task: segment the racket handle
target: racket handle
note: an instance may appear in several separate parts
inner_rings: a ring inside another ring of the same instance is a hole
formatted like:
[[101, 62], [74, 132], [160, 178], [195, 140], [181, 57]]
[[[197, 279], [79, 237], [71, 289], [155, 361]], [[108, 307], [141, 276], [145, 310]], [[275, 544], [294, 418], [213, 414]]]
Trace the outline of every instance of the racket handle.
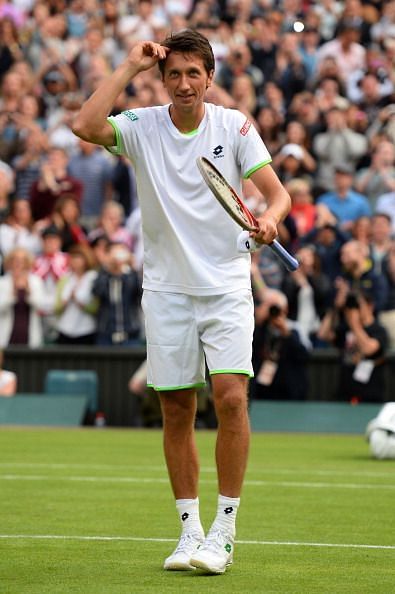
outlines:
[[298, 260], [291, 255], [277, 240], [273, 240], [273, 241], [269, 246], [276, 254], [280, 259], [289, 271], [293, 271], [298, 270], [299, 264]]

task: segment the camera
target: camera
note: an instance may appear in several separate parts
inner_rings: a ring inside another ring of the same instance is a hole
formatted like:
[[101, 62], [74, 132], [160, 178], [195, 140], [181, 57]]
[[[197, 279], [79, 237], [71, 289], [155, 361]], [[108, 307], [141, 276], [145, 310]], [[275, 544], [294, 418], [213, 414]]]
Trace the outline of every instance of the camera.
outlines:
[[347, 295], [345, 303], [345, 308], [348, 309], [359, 309], [359, 303], [357, 294], [356, 294], [352, 292]]

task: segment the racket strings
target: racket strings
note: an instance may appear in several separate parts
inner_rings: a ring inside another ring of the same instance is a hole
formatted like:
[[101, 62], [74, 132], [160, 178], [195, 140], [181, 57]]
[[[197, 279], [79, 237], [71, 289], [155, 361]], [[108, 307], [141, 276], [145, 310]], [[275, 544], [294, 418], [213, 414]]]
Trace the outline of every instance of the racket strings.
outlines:
[[212, 183], [220, 194], [223, 201], [227, 203], [227, 205], [247, 223], [251, 223], [250, 219], [247, 215], [239, 201], [232, 190], [229, 187], [225, 181], [216, 175], [216, 173], [208, 169], [208, 174]]

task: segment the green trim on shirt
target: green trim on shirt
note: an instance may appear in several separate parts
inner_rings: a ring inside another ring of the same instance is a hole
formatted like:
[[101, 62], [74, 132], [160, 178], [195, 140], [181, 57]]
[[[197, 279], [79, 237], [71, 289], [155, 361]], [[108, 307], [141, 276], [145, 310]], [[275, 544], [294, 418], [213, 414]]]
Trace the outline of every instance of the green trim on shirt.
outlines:
[[122, 136], [119, 128], [115, 121], [111, 118], [107, 118], [108, 123], [109, 122], [113, 129], [115, 133], [116, 144], [115, 147], [108, 147], [110, 146], [105, 147], [107, 150], [113, 154], [115, 154], [119, 155], [123, 154], [124, 150], [122, 139]]
[[197, 134], [198, 132], [198, 128], [195, 129], [189, 132], [182, 132], [180, 133], [184, 135], [185, 136], [193, 136]]
[[254, 172], [266, 165], [270, 163], [271, 163], [272, 159], [270, 159], [270, 160], [263, 162], [260, 163], [249, 170], [245, 173], [243, 177], [244, 179], [248, 179]]

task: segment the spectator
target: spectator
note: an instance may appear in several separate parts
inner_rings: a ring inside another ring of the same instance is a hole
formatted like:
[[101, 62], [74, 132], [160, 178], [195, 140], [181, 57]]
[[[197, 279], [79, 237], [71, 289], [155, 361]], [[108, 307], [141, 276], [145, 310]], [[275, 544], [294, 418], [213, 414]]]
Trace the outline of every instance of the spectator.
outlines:
[[0, 277], [0, 348], [4, 348], [10, 345], [20, 344], [35, 347], [41, 346], [43, 341], [43, 333], [41, 313], [45, 303], [45, 288], [41, 278], [32, 272], [33, 259], [29, 252], [23, 248], [19, 247], [9, 253], [5, 259], [5, 275]]
[[266, 107], [261, 107], [258, 111], [256, 115], [257, 128], [269, 151], [273, 155], [279, 152], [283, 141], [281, 129], [282, 129], [283, 118], [274, 110], [268, 106]]
[[61, 251], [65, 252], [69, 252], [71, 247], [77, 244], [88, 244], [87, 231], [80, 223], [80, 205], [79, 201], [74, 194], [66, 194], [59, 198], [55, 204], [54, 211], [52, 217], [52, 223], [59, 231], [61, 238]]
[[320, 325], [320, 321], [323, 317], [330, 303], [330, 282], [328, 277], [322, 274], [319, 257], [314, 246], [310, 245], [303, 246], [295, 253], [300, 265], [298, 270], [285, 276], [282, 288], [288, 302], [289, 318], [296, 321], [301, 332], [305, 338], [305, 342], [311, 342], [314, 346], [316, 343], [316, 334]]
[[343, 271], [339, 278], [335, 280], [337, 305], [340, 308], [344, 307], [348, 294], [351, 292], [358, 296], [361, 293], [369, 293], [372, 297], [375, 313], [381, 311], [387, 302], [388, 294], [388, 285], [385, 278], [381, 275], [377, 275], [374, 271], [372, 262], [369, 259], [369, 247], [355, 240], [349, 240], [341, 247], [341, 260]]
[[356, 176], [355, 183], [355, 187], [359, 192], [363, 192], [369, 199], [372, 209], [375, 209], [378, 198], [383, 194], [390, 192], [395, 191], [395, 148], [391, 141], [386, 140], [379, 142], [373, 151], [370, 165], [359, 170]]
[[0, 80], [16, 61], [22, 59], [23, 53], [21, 45], [19, 41], [18, 29], [14, 21], [11, 17], [4, 17], [0, 19]]
[[313, 141], [313, 152], [316, 156], [319, 162], [316, 174], [315, 182], [317, 187], [324, 191], [329, 191], [334, 190], [334, 185], [333, 180], [335, 167], [340, 164], [349, 164], [355, 170], [356, 162], [366, 153], [368, 146], [366, 138], [361, 134], [355, 132], [347, 126], [347, 113], [343, 110], [336, 107], [326, 112], [325, 117], [327, 125], [327, 131], [316, 135]]
[[367, 197], [352, 190], [353, 178], [353, 168], [345, 163], [335, 166], [334, 186], [334, 191], [324, 193], [317, 198], [317, 204], [324, 204], [333, 213], [342, 229], [350, 231], [354, 222], [362, 216], [371, 216], [371, 208]]
[[21, 151], [19, 155], [15, 157], [12, 163], [16, 175], [15, 186], [15, 192], [18, 197], [28, 199], [30, 198], [30, 190], [33, 184], [37, 182], [40, 176], [40, 172], [44, 158], [43, 156], [48, 147], [47, 138], [44, 133], [36, 130], [31, 130], [25, 135], [21, 147]]
[[391, 237], [391, 220], [389, 216], [385, 214], [377, 212], [371, 217], [371, 228], [369, 245], [370, 257], [373, 263], [374, 271], [378, 274], [383, 274], [383, 263], [387, 256], [389, 251], [392, 246]]
[[16, 247], [23, 247], [33, 255], [38, 255], [42, 249], [42, 244], [40, 235], [34, 228], [30, 205], [29, 201], [21, 198], [17, 198], [12, 201], [9, 214], [4, 223], [0, 225], [0, 252], [4, 257]]
[[290, 214], [294, 219], [297, 229], [298, 237], [302, 237], [312, 230], [315, 226], [317, 214], [317, 207], [313, 202], [313, 198], [311, 190], [311, 183], [305, 178], [296, 178], [289, 180], [286, 184], [286, 188], [291, 198], [291, 207]]
[[49, 151], [47, 157], [42, 164], [38, 181], [33, 184], [30, 191], [30, 198], [33, 217], [36, 221], [41, 219], [50, 218], [53, 212], [56, 201], [63, 195], [72, 193], [81, 201], [83, 187], [80, 181], [67, 174], [68, 156], [63, 149], [52, 147]]
[[98, 323], [96, 344], [104, 346], [133, 346], [138, 345], [141, 337], [141, 285], [138, 275], [134, 269], [131, 253], [124, 244], [111, 243], [108, 248], [108, 253], [106, 261], [106, 267], [100, 270], [93, 286], [93, 293], [99, 300], [99, 304], [97, 316]]
[[253, 83], [256, 92], [258, 93], [262, 90], [264, 79], [262, 71], [252, 64], [252, 56], [249, 47], [243, 43], [237, 43], [230, 49], [230, 53], [224, 61], [216, 75], [215, 82], [225, 89], [226, 91], [230, 92], [232, 87], [233, 81], [238, 77], [245, 74], [249, 75]]
[[350, 234], [352, 238], [364, 244], [369, 246], [371, 235], [372, 221], [371, 217], [367, 215], [364, 215], [357, 218], [352, 224], [350, 228]]
[[14, 186], [14, 173], [11, 167], [4, 162], [0, 161], [0, 223], [4, 221], [7, 217], [9, 213], [11, 204], [10, 203], [11, 194], [13, 190]]
[[3, 369], [4, 358], [4, 354], [2, 350], [0, 350], [0, 397], [9, 397], [15, 395], [17, 388], [17, 377], [15, 373], [7, 370]]
[[83, 186], [81, 201], [81, 223], [91, 230], [97, 222], [104, 204], [112, 197], [113, 190], [111, 181], [114, 167], [113, 157], [105, 155], [105, 151], [98, 146], [80, 139], [78, 143], [79, 149], [76, 154], [71, 157], [68, 166], [68, 172], [73, 178], [78, 180]]
[[384, 214], [388, 216], [391, 222], [391, 235], [395, 237], [395, 190], [384, 194], [378, 197], [376, 205], [376, 213]]
[[98, 236], [106, 235], [111, 242], [122, 243], [126, 245], [130, 249], [132, 245], [132, 238], [130, 233], [125, 224], [123, 207], [118, 203], [114, 201], [109, 201], [103, 205], [97, 228], [93, 229], [89, 234], [89, 241], [93, 241]]
[[359, 43], [360, 35], [360, 30], [358, 24], [353, 20], [347, 20], [345, 19], [340, 21], [337, 30], [335, 39], [325, 42], [318, 51], [318, 58], [319, 64], [325, 57], [330, 56], [335, 58], [338, 64], [342, 77], [345, 82], [351, 74], [356, 70], [365, 68], [366, 58], [366, 49]]
[[386, 301], [384, 304], [383, 309], [379, 314], [379, 322], [386, 328], [389, 339], [389, 346], [393, 351], [395, 348], [395, 242], [392, 241], [384, 259], [382, 263], [382, 272], [387, 281], [388, 287], [388, 296]]
[[296, 324], [287, 318], [288, 305], [285, 295], [278, 290], [266, 289], [263, 302], [256, 307], [256, 321], [253, 346], [253, 364], [255, 377], [251, 386], [251, 398], [275, 400], [305, 400], [308, 391], [307, 364], [309, 353], [309, 346], [305, 344]]
[[284, 184], [297, 177], [302, 177], [309, 172], [308, 168], [311, 164], [310, 157], [305, 149], [300, 145], [293, 143], [285, 144], [273, 159], [273, 165], [280, 179]]
[[97, 322], [96, 317], [98, 303], [91, 290], [98, 273], [94, 270], [95, 262], [93, 253], [87, 245], [75, 245], [70, 248], [69, 272], [62, 276], [57, 284], [56, 291], [55, 312], [57, 316], [58, 344], [75, 344], [86, 345], [95, 343]]
[[363, 292], [355, 293], [348, 293], [345, 299], [343, 293], [343, 287], [339, 287], [339, 295], [335, 301], [335, 308], [328, 311], [323, 320], [319, 333], [320, 338], [334, 344], [341, 351], [341, 361], [338, 385], [335, 396], [335, 400], [346, 401], [356, 404], [360, 402], [382, 402], [385, 395], [384, 362], [388, 344], [388, 337], [385, 329], [377, 320], [375, 312], [375, 303], [372, 294]]
[[56, 291], [56, 286], [58, 282], [69, 270], [69, 256], [61, 251], [62, 238], [58, 229], [55, 225], [50, 225], [42, 231], [43, 250], [41, 254], [36, 258], [33, 269], [36, 275], [40, 277], [44, 283], [46, 296], [42, 309], [43, 313], [45, 317], [43, 321], [44, 329], [44, 337], [46, 343], [53, 343], [57, 338], [56, 322], [54, 311]]

